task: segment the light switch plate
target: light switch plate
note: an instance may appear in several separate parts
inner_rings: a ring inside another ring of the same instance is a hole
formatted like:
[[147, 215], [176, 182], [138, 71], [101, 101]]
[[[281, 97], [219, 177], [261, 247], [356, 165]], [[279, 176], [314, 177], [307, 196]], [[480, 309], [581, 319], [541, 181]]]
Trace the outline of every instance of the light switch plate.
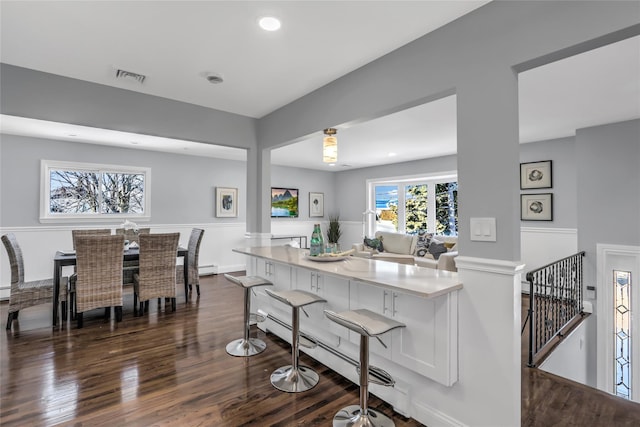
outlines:
[[496, 241], [496, 218], [470, 218], [471, 241]]

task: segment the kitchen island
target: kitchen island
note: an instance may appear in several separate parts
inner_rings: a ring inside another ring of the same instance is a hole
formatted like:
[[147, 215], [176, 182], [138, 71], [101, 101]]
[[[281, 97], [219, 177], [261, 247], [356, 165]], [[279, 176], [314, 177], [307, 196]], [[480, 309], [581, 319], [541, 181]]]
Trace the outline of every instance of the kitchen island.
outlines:
[[[260, 276], [272, 281], [276, 290], [300, 289], [316, 293], [327, 300], [327, 304], [317, 304], [306, 308], [306, 315], [300, 316], [300, 331], [307, 348], [301, 344], [301, 350], [356, 383], [360, 336], [328, 320], [323, 313], [324, 308], [336, 312], [365, 308], [403, 323], [407, 326], [381, 336], [381, 340], [370, 340], [370, 363], [375, 367], [373, 375], [383, 382], [396, 382], [393, 387], [374, 384], [370, 385], [370, 392], [391, 404], [401, 414], [419, 419], [411, 408], [429, 403], [420, 401], [422, 388], [435, 382], [434, 386], [448, 388], [458, 381], [458, 291], [463, 288], [456, 273], [396, 263], [352, 257], [343, 257], [336, 261], [316, 261], [309, 258], [307, 250], [285, 246], [240, 248], [233, 251], [247, 255], [247, 275]], [[275, 334], [289, 343], [291, 339], [290, 308], [266, 295], [263, 289], [257, 288], [252, 304], [252, 311], [265, 315], [268, 320], [258, 325], [261, 329]]]

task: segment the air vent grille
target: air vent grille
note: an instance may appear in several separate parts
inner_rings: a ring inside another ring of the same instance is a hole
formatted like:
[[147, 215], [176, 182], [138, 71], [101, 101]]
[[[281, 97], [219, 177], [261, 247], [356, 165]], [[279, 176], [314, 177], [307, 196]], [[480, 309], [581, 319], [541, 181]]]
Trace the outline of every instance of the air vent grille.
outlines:
[[116, 78], [119, 79], [127, 81], [134, 82], [142, 85], [147, 76], [140, 74], [120, 69], [119, 68], [116, 72]]

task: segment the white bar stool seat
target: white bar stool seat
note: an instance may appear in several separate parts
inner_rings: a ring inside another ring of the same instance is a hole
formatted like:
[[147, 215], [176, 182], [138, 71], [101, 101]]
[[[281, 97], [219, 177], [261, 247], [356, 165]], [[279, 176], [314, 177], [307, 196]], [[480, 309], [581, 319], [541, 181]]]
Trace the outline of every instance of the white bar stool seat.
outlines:
[[250, 304], [251, 300], [251, 289], [256, 286], [265, 286], [272, 285], [272, 282], [259, 276], [234, 276], [224, 273], [224, 277], [228, 280], [244, 289], [244, 337], [230, 342], [226, 347], [226, 351], [229, 355], [241, 357], [246, 357], [258, 354], [265, 350], [266, 346], [265, 342], [257, 338], [249, 338], [251, 318]]
[[279, 390], [293, 393], [306, 391], [314, 387], [319, 382], [319, 375], [309, 367], [299, 365], [299, 309], [310, 304], [321, 302], [326, 302], [326, 300], [313, 293], [299, 290], [283, 291], [274, 291], [269, 289], [265, 289], [266, 293], [275, 299], [283, 303], [292, 307], [292, 339], [291, 343], [292, 351], [292, 359], [291, 365], [287, 365], [279, 368], [274, 371], [271, 376], [271, 382], [273, 386]]
[[369, 338], [378, 336], [394, 329], [407, 326], [402, 323], [365, 309], [359, 309], [337, 313], [328, 310], [324, 311], [327, 318], [361, 335], [360, 344], [360, 367], [359, 371], [360, 393], [360, 404], [348, 406], [342, 409], [333, 417], [333, 427], [392, 427], [396, 425], [390, 418], [378, 411], [368, 407], [369, 361]]

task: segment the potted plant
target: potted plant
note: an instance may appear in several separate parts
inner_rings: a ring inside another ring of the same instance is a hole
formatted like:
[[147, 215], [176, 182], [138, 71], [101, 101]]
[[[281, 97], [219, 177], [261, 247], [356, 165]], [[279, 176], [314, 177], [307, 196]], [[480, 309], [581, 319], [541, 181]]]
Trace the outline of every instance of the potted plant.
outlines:
[[337, 245], [342, 234], [342, 232], [340, 228], [339, 215], [329, 215], [329, 224], [327, 232], [327, 238], [328, 242]]

